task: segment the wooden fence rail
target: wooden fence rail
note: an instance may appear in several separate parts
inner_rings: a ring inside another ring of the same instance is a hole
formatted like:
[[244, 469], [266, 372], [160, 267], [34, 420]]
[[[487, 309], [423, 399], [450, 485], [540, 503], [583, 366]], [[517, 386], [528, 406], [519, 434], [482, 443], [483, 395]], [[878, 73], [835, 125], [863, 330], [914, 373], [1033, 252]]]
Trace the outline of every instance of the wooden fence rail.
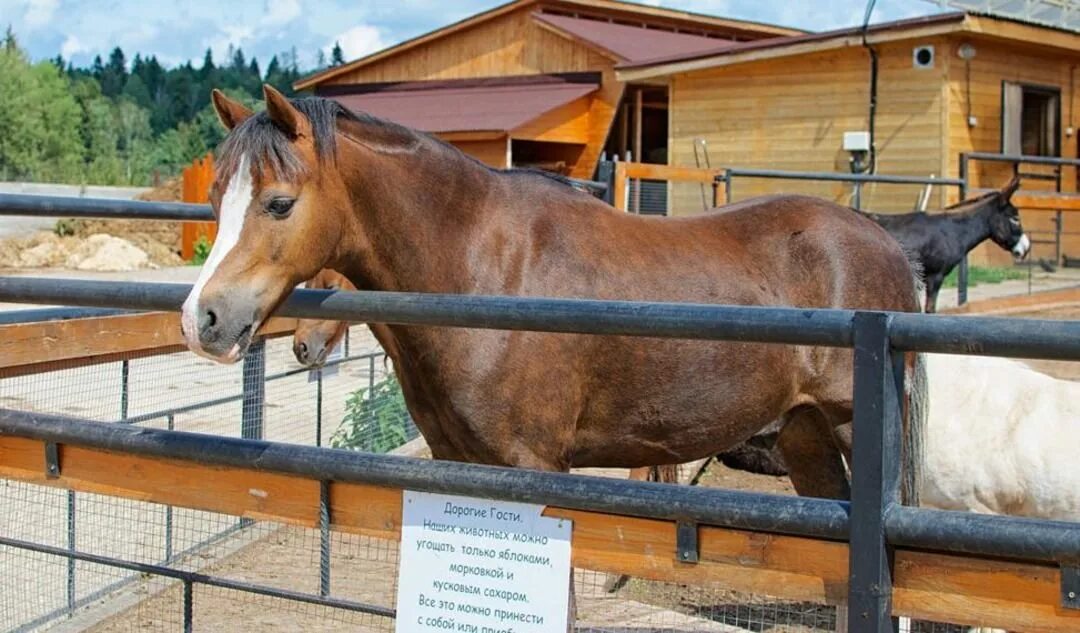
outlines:
[[[699, 527], [700, 563], [688, 564], [676, 560], [676, 522], [549, 507], [545, 514], [573, 520], [572, 562], [578, 568], [655, 580], [759, 594], [786, 600], [841, 604], [847, 592], [848, 547], [846, 543], [706, 526]], [[70, 444], [58, 446], [60, 476], [52, 478], [47, 473], [44, 441], [8, 435], [0, 437], [0, 476], [28, 483], [310, 527], [319, 525], [321, 481], [296, 475], [113, 452]], [[1063, 610], [1060, 604], [1060, 571], [1051, 566], [898, 549], [895, 556], [894, 613], [919, 619], [976, 625], [985, 623], [1032, 632], [1061, 633], [1080, 629], [1080, 611]], [[329, 482], [329, 513], [332, 530], [391, 540], [400, 539], [403, 490], [352, 482]]]

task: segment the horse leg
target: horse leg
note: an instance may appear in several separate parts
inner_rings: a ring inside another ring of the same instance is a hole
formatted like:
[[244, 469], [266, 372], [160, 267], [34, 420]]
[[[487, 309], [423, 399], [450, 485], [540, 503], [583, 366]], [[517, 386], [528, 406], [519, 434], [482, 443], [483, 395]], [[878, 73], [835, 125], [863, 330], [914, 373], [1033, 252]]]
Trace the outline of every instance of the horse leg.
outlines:
[[840, 449], [833, 435], [833, 425], [820, 410], [808, 407], [794, 410], [787, 415], [787, 420], [778, 436], [777, 443], [789, 472], [789, 476], [798, 494], [804, 496], [850, 500], [850, 488]]
[[928, 314], [936, 313], [936, 305], [939, 292], [943, 282], [943, 276], [939, 274], [931, 277], [926, 280], [926, 297], [925, 312]]

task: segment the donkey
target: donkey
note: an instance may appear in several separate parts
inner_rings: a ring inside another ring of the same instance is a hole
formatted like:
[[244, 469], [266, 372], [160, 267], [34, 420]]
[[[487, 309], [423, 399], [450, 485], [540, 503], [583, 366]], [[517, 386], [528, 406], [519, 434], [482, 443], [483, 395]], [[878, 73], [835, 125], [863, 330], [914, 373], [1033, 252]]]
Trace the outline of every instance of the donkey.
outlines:
[[[775, 196], [740, 202], [719, 212], [688, 218], [653, 218], [621, 213], [595, 198], [541, 176], [493, 170], [428, 135], [346, 109], [330, 99], [289, 99], [265, 85], [266, 112], [257, 114], [215, 90], [214, 109], [229, 132], [222, 146], [210, 198], [221, 227], [214, 247], [182, 309], [182, 332], [191, 351], [222, 362], [239, 361], [261, 326], [294, 287], [327, 267], [341, 272], [360, 289], [436, 293], [665, 301], [917, 312], [919, 308], [913, 271], [900, 245], [872, 221], [834, 203], [803, 196]], [[742, 441], [776, 419], [784, 418], [778, 443], [799, 494], [842, 499], [850, 495], [839, 441], [832, 430], [852, 420], [852, 350], [783, 345], [388, 325], [388, 346], [409, 410], [436, 458], [557, 471], [578, 467], [638, 467], [685, 462], [715, 454]], [[920, 355], [910, 354], [905, 369], [912, 387], [904, 423], [907, 437], [920, 433], [924, 418], [918, 405], [926, 388]], [[905, 489], [910, 496], [922, 455], [905, 450]]]
[[1019, 212], [1010, 199], [1021, 184], [1017, 175], [1002, 190], [989, 192], [977, 198], [961, 202], [945, 209], [945, 213], [931, 214], [920, 212], [894, 215], [866, 214], [883, 227], [907, 249], [921, 267], [926, 285], [926, 313], [935, 313], [937, 297], [944, 279], [962, 260], [968, 253], [988, 238], [1018, 258], [1025, 258], [1031, 249], [1031, 241], [1022, 228]]

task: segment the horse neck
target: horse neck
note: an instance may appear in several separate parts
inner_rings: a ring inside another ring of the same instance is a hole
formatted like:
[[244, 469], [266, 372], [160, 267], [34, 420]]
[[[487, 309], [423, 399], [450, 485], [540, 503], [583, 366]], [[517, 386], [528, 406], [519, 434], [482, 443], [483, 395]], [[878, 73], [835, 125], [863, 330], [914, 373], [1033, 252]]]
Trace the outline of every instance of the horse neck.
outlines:
[[963, 210], [949, 215], [958, 230], [958, 239], [965, 249], [966, 253], [991, 236], [990, 217], [996, 210], [997, 201], [993, 198], [988, 198], [984, 201], [978, 202]]
[[345, 141], [340, 144], [339, 162], [352, 204], [353, 214], [346, 226], [346, 246], [339, 255], [339, 268], [359, 287], [372, 290], [469, 293], [474, 276], [461, 263], [476, 239], [477, 231], [494, 220], [488, 198], [501, 190], [496, 172], [433, 140], [417, 136], [412, 146], [388, 152]]

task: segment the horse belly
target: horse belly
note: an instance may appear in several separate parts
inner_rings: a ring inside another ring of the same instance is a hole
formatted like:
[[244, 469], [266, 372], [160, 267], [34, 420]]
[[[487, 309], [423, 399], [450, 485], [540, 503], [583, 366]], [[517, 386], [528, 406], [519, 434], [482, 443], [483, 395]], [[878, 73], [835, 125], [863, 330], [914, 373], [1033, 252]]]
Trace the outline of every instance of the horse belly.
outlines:
[[574, 466], [627, 467], [684, 462], [713, 455], [744, 441], [787, 411], [795, 398], [799, 367], [794, 358], [794, 348], [777, 346], [680, 343], [673, 349], [663, 345], [661, 353], [637, 359], [644, 362], [621, 362], [622, 371], [601, 383], [603, 387], [592, 394], [577, 428], [573, 458]]

